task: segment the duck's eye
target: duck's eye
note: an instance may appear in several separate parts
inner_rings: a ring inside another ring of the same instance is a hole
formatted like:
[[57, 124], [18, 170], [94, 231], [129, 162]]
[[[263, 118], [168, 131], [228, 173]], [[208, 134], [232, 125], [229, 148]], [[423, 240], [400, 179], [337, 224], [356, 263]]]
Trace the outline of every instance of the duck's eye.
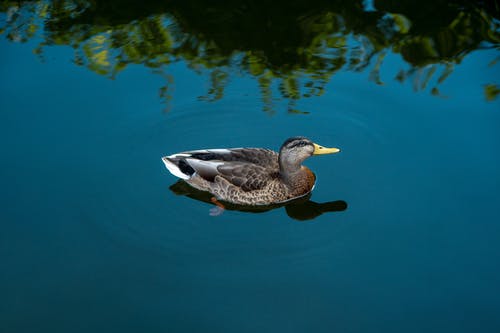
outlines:
[[304, 147], [308, 145], [309, 143], [306, 141], [296, 141], [292, 143], [288, 146], [290, 150], [291, 149], [300, 147]]

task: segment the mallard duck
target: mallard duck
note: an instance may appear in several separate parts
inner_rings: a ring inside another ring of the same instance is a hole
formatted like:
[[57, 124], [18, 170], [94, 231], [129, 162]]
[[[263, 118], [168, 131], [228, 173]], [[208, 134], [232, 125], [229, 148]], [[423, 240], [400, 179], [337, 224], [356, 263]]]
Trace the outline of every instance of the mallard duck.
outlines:
[[305, 196], [313, 190], [316, 177], [310, 169], [302, 165], [303, 161], [313, 155], [331, 154], [339, 152], [339, 148], [325, 148], [304, 137], [293, 137], [286, 140], [282, 145], [278, 153], [269, 149], [255, 148], [210, 149], [187, 151], [163, 157], [162, 159], [166, 167], [173, 175], [183, 179], [194, 188], [211, 193], [218, 200], [241, 205], [266, 205], [279, 204]]

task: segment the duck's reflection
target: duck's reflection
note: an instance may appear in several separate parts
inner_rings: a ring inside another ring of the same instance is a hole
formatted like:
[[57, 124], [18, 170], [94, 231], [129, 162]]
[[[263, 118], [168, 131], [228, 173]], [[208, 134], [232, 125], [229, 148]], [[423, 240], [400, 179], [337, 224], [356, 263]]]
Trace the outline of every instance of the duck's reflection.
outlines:
[[[261, 206], [243, 206], [224, 202], [225, 209], [256, 213], [263, 212], [282, 207], [284, 207], [288, 215], [292, 218], [301, 221], [311, 220], [323, 214], [323, 213], [332, 212], [343, 211], [347, 209], [347, 203], [342, 200], [333, 201], [322, 203], [317, 203], [310, 200], [311, 194], [285, 204]], [[216, 205], [212, 201], [213, 196], [209, 193], [197, 190], [189, 185], [183, 180], [180, 180], [170, 186], [170, 190], [177, 195], [183, 195], [191, 198], [197, 200]]]

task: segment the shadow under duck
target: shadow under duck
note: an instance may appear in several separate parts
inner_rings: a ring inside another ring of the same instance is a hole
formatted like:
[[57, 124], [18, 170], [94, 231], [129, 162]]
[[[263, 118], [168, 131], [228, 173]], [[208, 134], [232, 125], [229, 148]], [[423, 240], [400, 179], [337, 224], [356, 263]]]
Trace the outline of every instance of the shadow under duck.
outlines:
[[339, 152], [339, 148], [325, 148], [304, 137], [293, 137], [286, 140], [281, 147], [278, 153], [268, 149], [260, 148], [240, 148], [195, 150], [178, 153], [161, 158], [166, 167], [173, 175], [185, 180], [191, 186], [199, 190], [209, 192], [218, 200], [241, 205], [262, 205], [279, 204], [308, 195], [313, 190], [316, 177], [310, 169], [302, 165], [303, 161], [313, 155], [331, 154]]

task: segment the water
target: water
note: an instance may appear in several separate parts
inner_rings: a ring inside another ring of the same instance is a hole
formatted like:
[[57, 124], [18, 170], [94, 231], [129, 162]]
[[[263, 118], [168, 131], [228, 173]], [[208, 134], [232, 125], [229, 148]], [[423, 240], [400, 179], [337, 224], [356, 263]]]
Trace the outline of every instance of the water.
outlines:
[[[0, 37], [1, 185], [0, 255], [2, 266], [0, 277], [0, 332], [138, 332], [282, 332], [443, 332], [498, 331], [500, 230], [498, 208], [500, 204], [500, 99], [485, 97], [485, 85], [498, 86], [499, 66], [490, 64], [498, 55], [497, 49], [486, 48], [467, 53], [443, 82], [437, 82], [446, 65], [440, 64], [426, 86], [422, 83], [432, 64], [414, 68], [396, 52], [388, 50], [377, 75], [384, 84], [376, 84], [373, 58], [366, 69], [356, 71], [343, 67], [326, 80], [323, 94], [295, 99], [277, 81], [271, 84], [272, 97], [266, 99], [254, 76], [238, 65], [238, 54], [221, 69], [229, 74], [220, 97], [210, 93], [210, 69], [193, 70], [193, 63], [182, 57], [158, 72], [137, 61], [113, 77], [74, 63], [74, 52], [69, 46], [44, 46], [42, 60], [32, 52], [48, 33], [39, 33], [22, 44]], [[211, 205], [170, 191], [176, 180], [164, 167], [160, 156], [188, 149], [248, 146], [278, 148], [287, 137], [303, 134], [323, 145], [341, 147], [341, 154], [311, 158], [305, 162], [319, 177], [311, 200], [318, 203], [341, 202], [338, 210], [302, 220], [284, 207], [260, 213], [229, 210], [217, 217], [209, 216]], [[307, 82], [322, 83], [303, 74], [298, 92], [305, 92]], [[375, 1], [366, 13], [376, 14], [383, 7]], [[403, 82], [394, 79], [402, 69], [410, 73]], [[353, 53], [359, 45], [353, 39], [347, 43]], [[312, 21], [310, 13], [300, 22]], [[160, 88], [167, 87], [168, 99]], [[216, 55], [206, 57], [217, 63]]]

